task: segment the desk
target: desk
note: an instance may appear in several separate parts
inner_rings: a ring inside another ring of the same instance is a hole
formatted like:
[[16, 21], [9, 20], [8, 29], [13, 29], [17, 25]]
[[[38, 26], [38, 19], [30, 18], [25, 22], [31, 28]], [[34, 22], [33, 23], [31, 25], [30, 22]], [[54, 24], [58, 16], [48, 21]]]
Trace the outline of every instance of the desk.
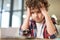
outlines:
[[36, 39], [30, 38], [32, 39], [28, 39], [16, 38], [0, 38], [2, 40], [60, 40], [60, 38], [52, 39]]

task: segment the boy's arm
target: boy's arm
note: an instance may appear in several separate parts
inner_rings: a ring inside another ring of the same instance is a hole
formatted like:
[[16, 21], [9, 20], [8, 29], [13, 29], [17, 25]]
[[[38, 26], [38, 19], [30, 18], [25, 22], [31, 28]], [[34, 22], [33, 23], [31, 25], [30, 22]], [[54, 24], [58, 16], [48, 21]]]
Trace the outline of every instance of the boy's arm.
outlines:
[[52, 35], [56, 33], [56, 29], [52, 21], [51, 20], [50, 16], [49, 16], [47, 11], [46, 11], [44, 7], [42, 8], [40, 8], [42, 13], [45, 17], [46, 24], [47, 28], [47, 32], [51, 35]]
[[20, 28], [23, 30], [25, 30], [29, 28], [29, 22], [31, 14], [30, 15], [30, 10], [27, 6], [27, 15], [25, 16], [27, 16], [23, 23], [22, 27]]

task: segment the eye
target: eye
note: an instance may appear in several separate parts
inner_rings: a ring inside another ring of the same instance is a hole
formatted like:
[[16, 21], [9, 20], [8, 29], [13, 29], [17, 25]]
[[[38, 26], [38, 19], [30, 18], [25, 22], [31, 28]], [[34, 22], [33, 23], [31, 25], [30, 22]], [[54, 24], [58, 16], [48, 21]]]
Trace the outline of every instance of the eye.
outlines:
[[31, 12], [31, 14], [34, 14], [34, 12]]
[[41, 11], [37, 11], [37, 13], [41, 13]]

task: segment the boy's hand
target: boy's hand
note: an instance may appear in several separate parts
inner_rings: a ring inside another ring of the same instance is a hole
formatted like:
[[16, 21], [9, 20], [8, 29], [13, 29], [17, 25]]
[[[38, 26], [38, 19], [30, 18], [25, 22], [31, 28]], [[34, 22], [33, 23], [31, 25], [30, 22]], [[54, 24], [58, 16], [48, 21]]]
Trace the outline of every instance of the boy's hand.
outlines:
[[45, 8], [44, 4], [41, 4], [41, 8], [40, 9], [43, 16], [45, 16], [49, 13], [48, 12]]
[[30, 8], [27, 7], [27, 17], [30, 17], [31, 16], [31, 12]]
[[26, 17], [22, 26], [22, 30], [27, 30], [29, 27], [30, 16], [31, 16], [30, 8], [27, 7], [27, 13]]
[[48, 15], [48, 13], [45, 8], [45, 7], [41, 8], [40, 7], [41, 12], [44, 16]]

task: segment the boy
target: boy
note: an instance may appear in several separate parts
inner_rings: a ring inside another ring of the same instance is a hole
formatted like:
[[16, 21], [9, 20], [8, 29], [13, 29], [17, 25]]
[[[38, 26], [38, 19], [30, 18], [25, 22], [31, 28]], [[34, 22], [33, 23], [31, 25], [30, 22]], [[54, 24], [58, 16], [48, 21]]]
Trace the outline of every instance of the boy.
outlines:
[[[31, 37], [33, 37], [36, 38], [34, 37], [39, 38], [51, 38], [52, 39], [56, 37], [55, 35], [56, 33], [56, 29], [49, 15], [48, 14], [48, 5], [49, 7], [48, 2], [47, 0], [28, 0], [26, 1], [27, 11], [27, 16], [23, 23], [22, 27], [21, 25], [21, 30], [23, 30], [23, 34], [28, 28], [29, 32], [27, 35], [31, 35]], [[32, 19], [30, 21], [30, 16]]]

